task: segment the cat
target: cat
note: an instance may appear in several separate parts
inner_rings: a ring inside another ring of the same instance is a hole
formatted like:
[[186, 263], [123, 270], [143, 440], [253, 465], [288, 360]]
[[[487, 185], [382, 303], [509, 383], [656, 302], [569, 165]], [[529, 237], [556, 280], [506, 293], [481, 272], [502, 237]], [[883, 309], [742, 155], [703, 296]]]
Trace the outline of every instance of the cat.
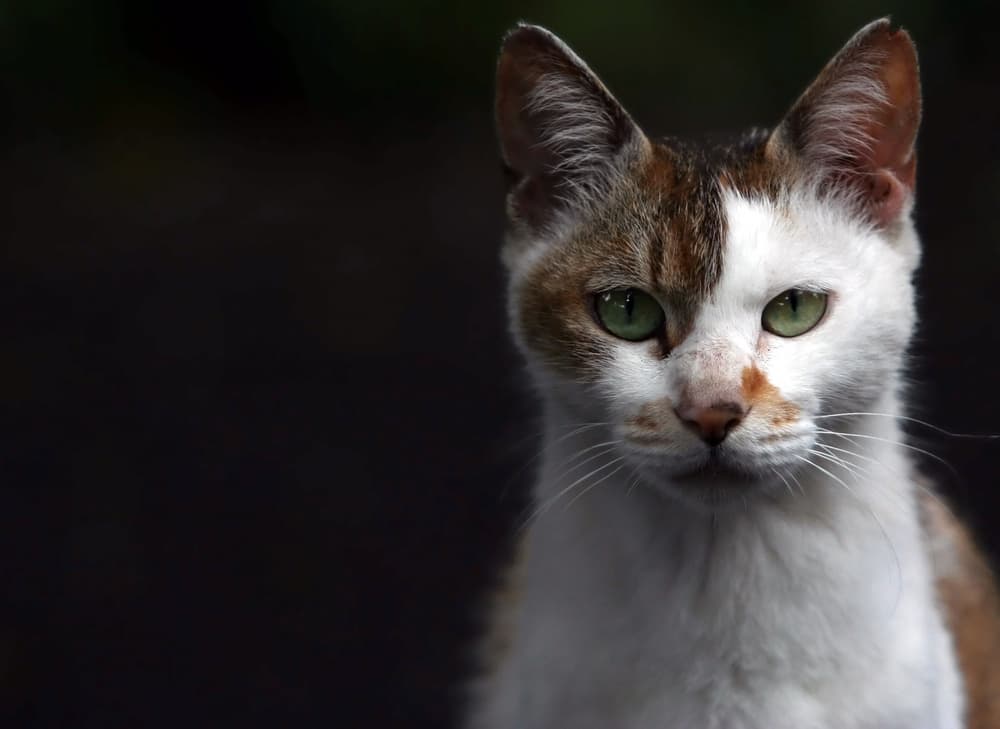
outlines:
[[901, 369], [916, 320], [913, 281], [921, 249], [912, 219], [921, 100], [916, 51], [908, 33], [882, 18], [864, 27], [839, 51], [773, 130], [752, 132], [731, 148], [706, 150], [648, 138], [592, 71], [558, 37], [537, 26], [519, 25], [503, 41], [497, 72], [496, 122], [508, 184], [508, 231], [503, 251], [512, 332], [544, 406], [544, 445], [531, 511], [493, 609], [464, 723], [471, 729], [990, 729], [1000, 728], [1000, 603], [988, 568], [966, 531], [914, 470], [900, 426], [905, 401]]

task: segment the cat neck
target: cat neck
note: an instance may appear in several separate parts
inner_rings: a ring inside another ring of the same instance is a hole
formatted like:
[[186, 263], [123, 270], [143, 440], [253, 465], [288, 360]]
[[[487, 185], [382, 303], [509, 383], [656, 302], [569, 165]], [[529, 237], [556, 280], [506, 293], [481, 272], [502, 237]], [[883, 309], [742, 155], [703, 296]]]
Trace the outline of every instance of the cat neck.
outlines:
[[718, 592], [719, 604], [730, 605], [733, 578], [765, 588], [746, 592], [763, 596], [772, 590], [800, 589], [803, 581], [819, 581], [832, 599], [869, 600], [881, 615], [893, 612], [904, 580], [923, 572], [924, 562], [914, 491], [897, 418], [898, 403], [888, 396], [871, 408], [874, 414], [828, 419], [840, 425], [826, 429], [843, 435], [829, 436], [850, 454], [851, 468], [817, 457], [815, 467], [803, 465], [792, 480], [754, 487], [751, 494], [716, 508], [686, 502], [642, 483], [620, 457], [613, 431], [601, 424], [582, 423], [553, 402], [547, 409], [547, 447], [536, 492], [532, 541], [540, 541], [538, 552], [554, 549], [563, 570], [604, 571], [606, 578], [618, 581], [629, 575], [644, 583], [653, 575], [665, 585], [687, 586], [689, 594], [675, 596], [684, 601]]

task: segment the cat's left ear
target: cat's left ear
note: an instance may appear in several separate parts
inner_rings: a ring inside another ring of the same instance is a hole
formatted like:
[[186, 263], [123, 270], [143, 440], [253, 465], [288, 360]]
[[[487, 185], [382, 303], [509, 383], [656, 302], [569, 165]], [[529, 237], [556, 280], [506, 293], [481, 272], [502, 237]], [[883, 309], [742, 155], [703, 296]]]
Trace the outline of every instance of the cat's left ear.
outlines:
[[921, 98], [916, 50], [906, 30], [893, 30], [888, 19], [881, 19], [862, 28], [830, 62], [796, 103], [772, 136], [770, 143], [773, 151], [790, 152], [809, 174], [818, 174], [823, 187], [842, 193], [856, 204], [860, 213], [881, 228], [892, 223], [909, 210], [915, 186], [916, 166], [915, 144], [921, 113]]

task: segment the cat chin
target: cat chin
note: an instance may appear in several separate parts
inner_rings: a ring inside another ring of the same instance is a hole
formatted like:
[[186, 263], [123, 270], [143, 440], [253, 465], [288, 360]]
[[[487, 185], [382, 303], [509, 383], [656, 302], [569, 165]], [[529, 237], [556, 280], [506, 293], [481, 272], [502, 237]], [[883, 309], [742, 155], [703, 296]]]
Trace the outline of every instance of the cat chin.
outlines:
[[693, 469], [677, 472], [652, 470], [647, 466], [640, 469], [643, 482], [648, 486], [668, 497], [702, 509], [715, 510], [733, 504], [742, 508], [752, 499], [776, 491], [776, 477], [772, 471], [749, 470], [744, 467], [736, 468], [713, 456]]

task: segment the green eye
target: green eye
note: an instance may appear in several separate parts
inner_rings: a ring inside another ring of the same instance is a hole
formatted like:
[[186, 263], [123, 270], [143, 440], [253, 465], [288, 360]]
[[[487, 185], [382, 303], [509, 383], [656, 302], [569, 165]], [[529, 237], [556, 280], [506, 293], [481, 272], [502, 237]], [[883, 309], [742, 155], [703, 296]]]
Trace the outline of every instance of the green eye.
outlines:
[[638, 289], [630, 288], [611, 290], [598, 294], [596, 300], [596, 311], [601, 323], [611, 334], [630, 341], [639, 341], [649, 338], [664, 325], [664, 311], [653, 297]]
[[797, 289], [789, 289], [776, 297], [768, 303], [763, 312], [762, 319], [763, 328], [772, 333], [782, 337], [796, 337], [808, 331], [818, 324], [825, 312], [827, 304], [827, 294]]

